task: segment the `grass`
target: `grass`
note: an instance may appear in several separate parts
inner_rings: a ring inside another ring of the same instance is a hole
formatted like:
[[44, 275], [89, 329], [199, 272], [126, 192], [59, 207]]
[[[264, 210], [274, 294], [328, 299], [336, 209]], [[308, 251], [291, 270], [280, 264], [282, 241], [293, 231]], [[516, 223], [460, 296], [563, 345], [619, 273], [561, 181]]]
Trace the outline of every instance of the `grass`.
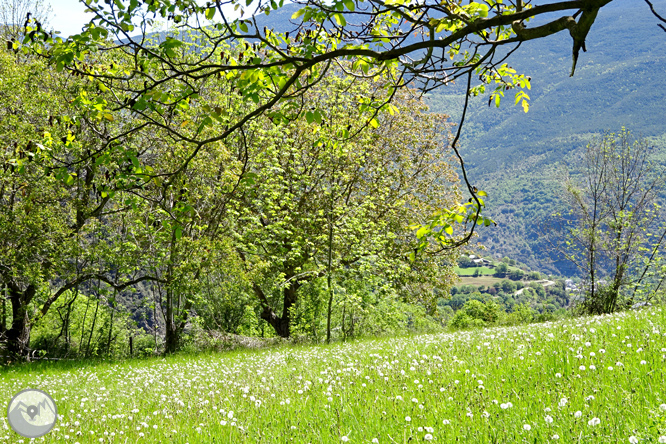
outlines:
[[496, 282], [500, 282], [507, 278], [499, 278], [492, 276], [480, 276], [478, 277], [461, 277], [459, 285], [471, 285], [477, 287], [482, 285], [485, 286], [492, 286]]
[[477, 269], [480, 275], [492, 275], [495, 273], [495, 269], [487, 267], [469, 267], [467, 268], [455, 267], [455, 273], [459, 276], [473, 276]]
[[[94, 366], [67, 363], [7, 368], [0, 375], [0, 392], [5, 400], [26, 387], [45, 389], [54, 397], [62, 418], [43, 442], [116, 443], [372, 443], [440, 442], [601, 443], [627, 442], [632, 435], [640, 442], [657, 442], [666, 432], [666, 313], [660, 307], [642, 311], [524, 326], [335, 344], [330, 346], [285, 346], [273, 349], [119, 362], [96, 362]], [[5, 429], [3, 442], [18, 442], [18, 435]]]

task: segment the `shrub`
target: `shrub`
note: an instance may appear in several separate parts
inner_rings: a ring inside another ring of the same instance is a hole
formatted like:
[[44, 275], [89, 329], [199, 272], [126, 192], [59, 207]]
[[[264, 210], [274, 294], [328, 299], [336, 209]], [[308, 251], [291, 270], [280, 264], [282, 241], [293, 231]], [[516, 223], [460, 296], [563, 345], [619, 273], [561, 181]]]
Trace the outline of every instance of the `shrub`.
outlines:
[[463, 310], [458, 310], [454, 315], [449, 322], [449, 326], [457, 329], [461, 329], [468, 328], [472, 322], [472, 318], [467, 315]]
[[529, 304], [525, 303], [521, 304], [515, 304], [513, 309], [512, 316], [517, 323], [527, 323], [531, 322], [534, 318], [534, 313]]
[[465, 328], [479, 326], [484, 326], [490, 324], [494, 324], [498, 321], [501, 311], [500, 305], [495, 302], [490, 300], [481, 301], [477, 300], [468, 300], [465, 304], [453, 317], [449, 323], [450, 326], [456, 328]]

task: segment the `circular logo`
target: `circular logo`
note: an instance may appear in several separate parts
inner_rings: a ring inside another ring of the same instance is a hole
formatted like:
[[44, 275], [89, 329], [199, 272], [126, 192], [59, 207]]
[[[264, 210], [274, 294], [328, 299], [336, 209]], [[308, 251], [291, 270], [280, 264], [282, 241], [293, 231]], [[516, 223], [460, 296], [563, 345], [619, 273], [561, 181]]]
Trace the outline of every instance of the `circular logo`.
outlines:
[[27, 438], [35, 438], [43, 436], [53, 428], [57, 419], [57, 408], [52, 398], [45, 391], [34, 389], [27, 389], [20, 392], [13, 397], [8, 406], [8, 417], [9, 423], [13, 430], [20, 435]]

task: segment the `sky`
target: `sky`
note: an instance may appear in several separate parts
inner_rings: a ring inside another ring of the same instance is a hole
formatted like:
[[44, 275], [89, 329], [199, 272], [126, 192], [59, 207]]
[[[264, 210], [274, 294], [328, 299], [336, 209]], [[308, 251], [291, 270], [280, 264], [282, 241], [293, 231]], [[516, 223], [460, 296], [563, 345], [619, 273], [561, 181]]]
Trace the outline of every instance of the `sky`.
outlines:
[[[84, 25], [88, 23], [92, 16], [92, 13], [85, 13], [86, 7], [83, 3], [78, 0], [44, 0], [44, 3], [49, 4], [53, 12], [53, 16], [50, 17], [49, 24], [56, 31], [60, 31], [62, 37], [67, 37], [71, 35], [79, 33]], [[229, 8], [225, 8], [227, 14], [229, 14], [228, 17], [234, 17], [238, 15]], [[205, 4], [205, 0], [200, 0], [198, 4]]]
[[92, 14], [84, 12], [86, 8], [85, 5], [77, 0], [48, 0], [44, 2], [50, 4], [53, 14], [49, 21], [54, 30], [61, 31], [61, 36], [66, 37], [80, 32], [82, 27], [89, 21]]

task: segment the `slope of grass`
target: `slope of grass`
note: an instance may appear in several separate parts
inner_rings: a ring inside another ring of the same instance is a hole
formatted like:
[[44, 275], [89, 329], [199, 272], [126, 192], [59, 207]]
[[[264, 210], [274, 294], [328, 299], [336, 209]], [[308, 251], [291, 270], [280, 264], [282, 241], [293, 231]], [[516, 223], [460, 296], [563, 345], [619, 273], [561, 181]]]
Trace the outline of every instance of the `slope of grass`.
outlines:
[[476, 287], [481, 286], [492, 286], [496, 282], [500, 282], [507, 278], [500, 278], [492, 276], [482, 276], [476, 277], [466, 276], [462, 276], [460, 279], [459, 285], [471, 285]]
[[493, 275], [496, 270], [488, 267], [466, 267], [468, 268], [455, 267], [455, 273], [459, 276], [473, 276], [477, 269], [480, 275]]
[[[5, 400], [25, 387], [42, 388], [54, 397], [62, 418], [43, 442], [196, 443], [321, 443], [492, 442], [565, 442], [606, 443], [627, 442], [632, 435], [640, 442], [657, 442], [666, 432], [666, 374], [663, 370], [666, 357], [666, 314], [660, 307], [643, 311], [509, 328], [365, 341], [327, 346], [284, 347], [271, 350], [200, 356], [185, 356], [74, 368], [70, 364], [5, 369], [0, 376], [0, 392]], [[4, 442], [17, 442], [19, 437], [10, 430], [4, 430]]]

